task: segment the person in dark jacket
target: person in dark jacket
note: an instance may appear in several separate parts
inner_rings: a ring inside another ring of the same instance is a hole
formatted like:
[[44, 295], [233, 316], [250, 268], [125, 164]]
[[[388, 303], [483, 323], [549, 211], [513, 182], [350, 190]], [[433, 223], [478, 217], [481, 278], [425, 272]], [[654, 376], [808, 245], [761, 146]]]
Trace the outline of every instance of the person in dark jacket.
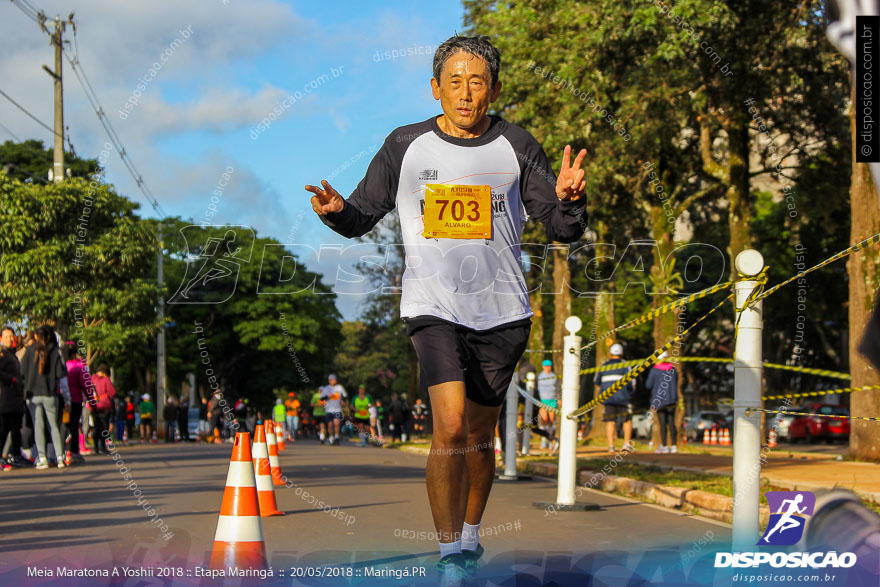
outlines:
[[[631, 395], [635, 389], [634, 381], [631, 381], [603, 402], [604, 408], [603, 420], [605, 424], [609, 453], [615, 453], [614, 442], [616, 427], [616, 423], [619, 418], [624, 420], [623, 425], [624, 439], [623, 452], [629, 452], [634, 449], [631, 443], [632, 429], [632, 422]], [[629, 367], [622, 366], [611, 370], [597, 372], [594, 378], [594, 384], [600, 387], [600, 393], [605, 391], [626, 375], [630, 371]], [[616, 342], [610, 349], [610, 358], [604, 363], [602, 367], [615, 364], [623, 361], [623, 346]]]
[[399, 438], [405, 443], [408, 438], [408, 421], [411, 414], [411, 410], [409, 405], [405, 398], [401, 398], [397, 393], [394, 393], [389, 407], [390, 420], [393, 427], [392, 439]]
[[177, 423], [178, 431], [181, 441], [189, 442], [188, 426], [189, 414], [189, 405], [187, 399], [181, 399], [181, 402], [178, 411]]
[[10, 449], [7, 459], [0, 458], [0, 464], [4, 469], [8, 468], [30, 466], [21, 455], [21, 429], [22, 419], [25, 408], [24, 390], [22, 380], [19, 361], [13, 351], [14, 331], [10, 328], [5, 326], [0, 332], [0, 448], [5, 444], [7, 436], [11, 435], [11, 442]]
[[27, 348], [22, 361], [22, 374], [24, 378], [25, 391], [31, 395], [34, 406], [34, 421], [39, 457], [36, 464], [36, 469], [47, 469], [49, 465], [46, 452], [47, 442], [45, 427], [48, 420], [52, 442], [56, 453], [58, 469], [64, 467], [64, 455], [57, 418], [57, 397], [59, 388], [64, 398], [64, 410], [70, 410], [70, 396], [66, 378], [67, 374], [66, 366], [61, 355], [54, 330], [49, 325], [43, 325], [37, 330], [35, 343]]
[[178, 406], [174, 397], [169, 396], [166, 405], [163, 409], [163, 417], [165, 421], [165, 442], [174, 442], [178, 416]]
[[[655, 452], [662, 454], [670, 452], [677, 453], [677, 431], [674, 417], [678, 396], [677, 392], [678, 378], [677, 372], [673, 364], [668, 362], [659, 362], [650, 369], [646, 383], [646, 387], [651, 393], [650, 409], [656, 412], [660, 427], [661, 445]], [[661, 361], [668, 356], [665, 351], [658, 357]], [[670, 445], [667, 444], [667, 428], [669, 432]]]

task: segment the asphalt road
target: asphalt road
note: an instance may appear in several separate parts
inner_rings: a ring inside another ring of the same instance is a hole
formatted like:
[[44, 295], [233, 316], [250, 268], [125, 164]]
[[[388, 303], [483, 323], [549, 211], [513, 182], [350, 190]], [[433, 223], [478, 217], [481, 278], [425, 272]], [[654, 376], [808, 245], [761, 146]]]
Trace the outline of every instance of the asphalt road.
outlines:
[[[61, 470], [14, 470], [0, 474], [0, 585], [96, 584], [131, 585], [199, 584], [199, 569], [207, 567], [227, 472], [231, 445], [159, 445], [119, 447], [119, 455], [141, 494], [141, 505], [111, 457], [90, 456], [84, 466]], [[425, 585], [435, 583], [438, 552], [424, 486], [425, 457], [393, 450], [351, 445], [332, 447], [303, 441], [292, 444], [281, 455], [281, 470], [296, 486], [275, 488], [278, 505], [287, 515], [261, 520], [267, 553], [278, 584], [292, 584], [289, 576], [320, 564], [344, 565], [354, 573], [380, 569], [426, 569]], [[729, 527], [699, 517], [590, 491], [581, 498], [601, 505], [600, 511], [550, 513], [532, 506], [533, 500], [555, 501], [556, 490], [552, 480], [538, 480], [496, 483], [483, 522], [484, 568], [481, 574], [493, 585], [517, 572], [538, 581], [514, 584], [547, 584], [548, 577], [566, 577], [581, 585], [587, 573], [619, 575], [649, 563], [651, 556], [661, 557], [665, 565], [684, 559], [699, 559], [693, 548], [701, 542], [717, 546], [729, 540]], [[32, 576], [38, 570], [65, 567], [83, 569], [143, 568], [162, 569], [179, 577], [121, 577], [54, 580]], [[167, 539], [143, 508], [152, 507], [174, 536]], [[356, 573], [351, 579], [305, 579], [306, 584], [358, 584]], [[317, 499], [339, 510], [335, 515], [315, 508]], [[393, 584], [406, 584], [406, 580], [387, 579]]]

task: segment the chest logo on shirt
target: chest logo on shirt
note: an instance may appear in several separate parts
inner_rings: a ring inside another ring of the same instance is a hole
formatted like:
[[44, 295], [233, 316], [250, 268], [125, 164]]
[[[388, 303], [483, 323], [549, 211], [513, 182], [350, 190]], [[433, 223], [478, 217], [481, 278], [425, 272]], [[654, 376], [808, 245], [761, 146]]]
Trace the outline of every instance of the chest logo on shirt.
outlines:
[[438, 178], [438, 169], [424, 169], [419, 173], [418, 178], [419, 181], [436, 181]]

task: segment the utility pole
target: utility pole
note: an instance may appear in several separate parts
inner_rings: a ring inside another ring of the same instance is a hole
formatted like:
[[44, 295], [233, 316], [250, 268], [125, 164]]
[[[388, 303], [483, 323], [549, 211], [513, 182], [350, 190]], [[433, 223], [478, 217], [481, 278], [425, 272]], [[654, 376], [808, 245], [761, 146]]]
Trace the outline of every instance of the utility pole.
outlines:
[[163, 252], [163, 244], [162, 225], [160, 220], [158, 227], [158, 238], [159, 242], [158, 253], [158, 284], [159, 288], [158, 307], [158, 316], [160, 324], [160, 329], [157, 335], [157, 391], [156, 395], [157, 421], [157, 431], [164, 431], [164, 419], [163, 412], [166, 401], [167, 380], [166, 365], [166, 351], [164, 301]]
[[57, 14], [54, 21], [54, 31], [50, 32], [45, 23], [46, 19], [41, 13], [40, 28], [50, 36], [50, 43], [55, 47], [55, 64], [54, 71], [43, 64], [43, 69], [54, 79], [54, 158], [51, 178], [55, 183], [59, 183], [65, 179], [64, 154], [64, 135], [63, 98], [63, 69], [62, 65], [63, 51], [63, 33], [68, 22], [73, 26], [73, 12], [69, 17], [68, 21], [62, 21]]

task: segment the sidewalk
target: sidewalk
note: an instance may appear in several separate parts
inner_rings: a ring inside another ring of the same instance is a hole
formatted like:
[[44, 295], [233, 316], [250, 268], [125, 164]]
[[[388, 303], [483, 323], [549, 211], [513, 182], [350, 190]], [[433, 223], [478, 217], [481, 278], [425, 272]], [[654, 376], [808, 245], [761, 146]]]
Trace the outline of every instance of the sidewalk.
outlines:
[[[850, 461], [838, 461], [835, 456], [810, 453], [791, 453], [774, 449], [769, 452], [766, 465], [762, 469], [761, 477], [775, 486], [792, 490], [814, 490], [838, 487], [849, 489], [866, 499], [880, 504], [880, 464]], [[728, 476], [732, 476], [732, 449], [717, 449], [713, 447], [712, 454], [656, 454], [650, 451], [637, 451], [625, 459], [629, 462], [683, 471], [700, 472]], [[592, 446], [580, 446], [577, 451], [579, 458], [607, 458], [608, 454], [605, 448]], [[531, 451], [536, 455], [546, 451]]]

